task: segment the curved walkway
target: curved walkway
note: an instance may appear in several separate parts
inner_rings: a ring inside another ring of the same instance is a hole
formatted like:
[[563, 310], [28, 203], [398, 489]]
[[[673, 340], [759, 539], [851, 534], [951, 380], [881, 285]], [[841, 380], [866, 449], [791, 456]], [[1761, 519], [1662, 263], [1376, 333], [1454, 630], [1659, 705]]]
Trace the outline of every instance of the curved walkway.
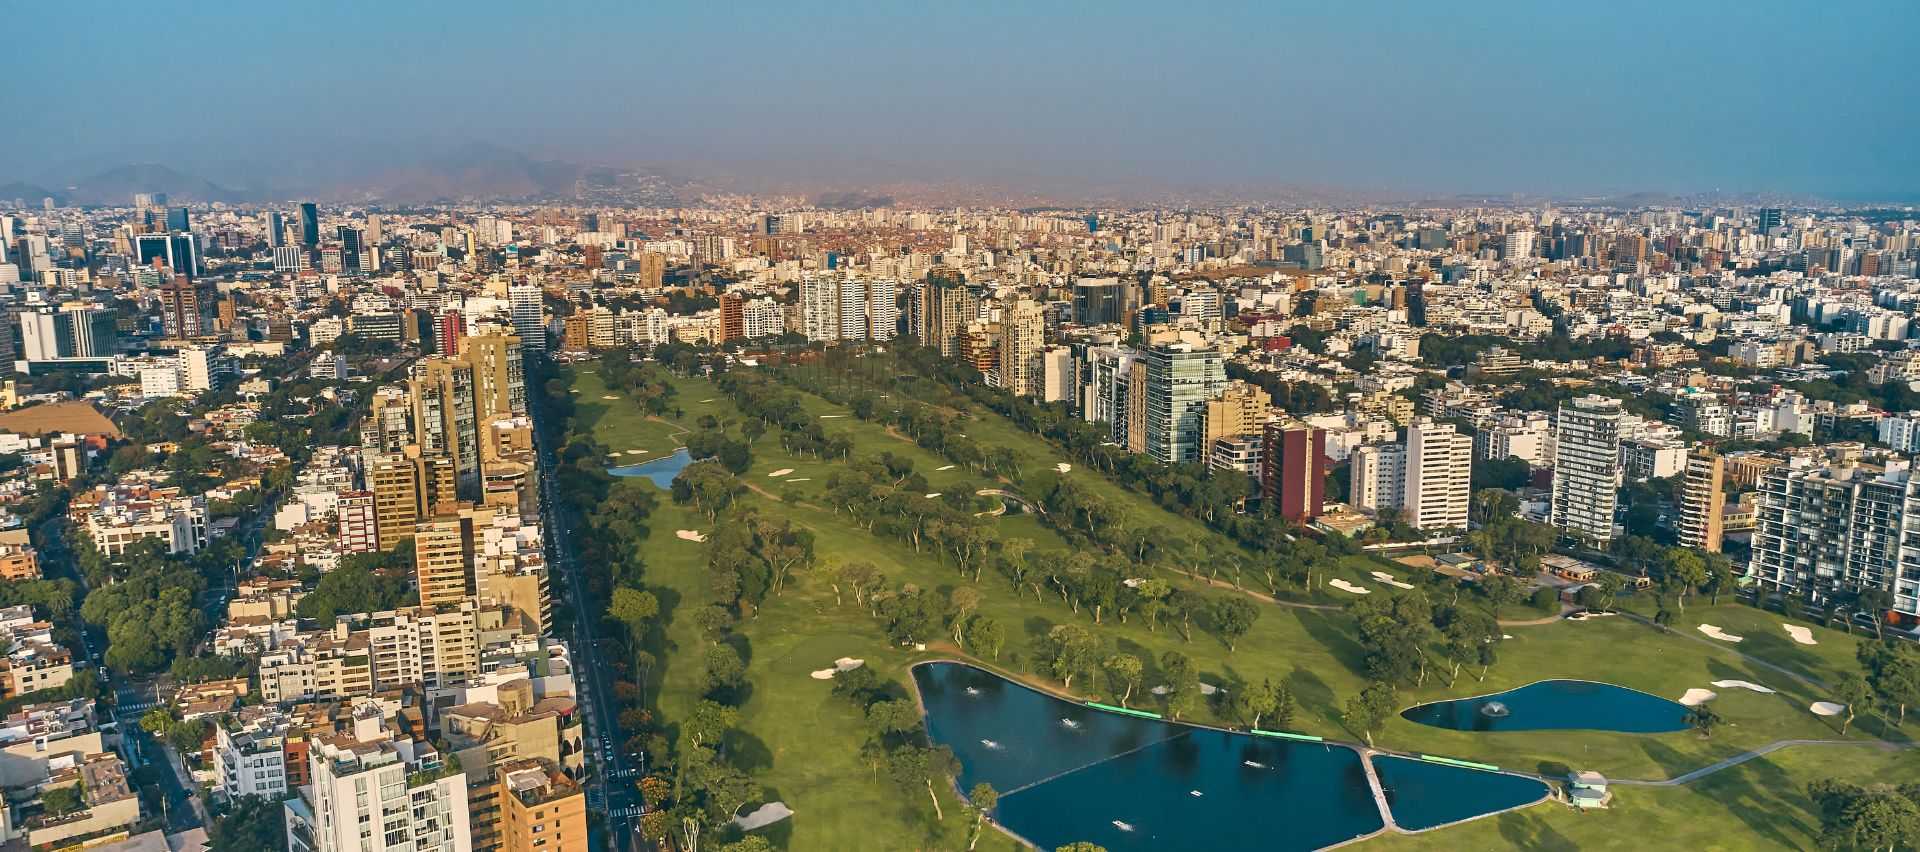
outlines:
[[976, 496], [992, 496], [1012, 501], [1021, 505], [1025, 511], [1043, 517], [1047, 516], [1047, 512], [1037, 504], [1014, 492], [1004, 489], [989, 488], [976, 490]]
[[1915, 744], [1894, 743], [1880, 740], [1791, 739], [1777, 741], [1665, 780], [1608, 779], [1610, 784], [1658, 787], [1680, 786], [1727, 768], [1733, 767], [1776, 751], [1795, 746], [1832, 745], [1867, 746], [1890, 752], [1914, 748]]

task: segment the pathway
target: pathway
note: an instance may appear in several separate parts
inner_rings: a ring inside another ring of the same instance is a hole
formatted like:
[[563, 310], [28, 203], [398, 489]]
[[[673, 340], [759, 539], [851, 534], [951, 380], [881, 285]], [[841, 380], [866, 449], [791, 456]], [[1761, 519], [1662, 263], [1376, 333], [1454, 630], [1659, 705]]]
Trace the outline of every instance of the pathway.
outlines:
[[1700, 778], [1788, 747], [1808, 745], [1834, 745], [1867, 746], [1886, 751], [1897, 751], [1914, 748], [1915, 744], [1904, 744], [1873, 740], [1791, 739], [1777, 741], [1671, 778], [1660, 780], [1609, 779], [1610, 784], [1638, 786], [1667, 787], [1684, 785]]
[[1383, 830], [1399, 830], [1375, 768], [1371, 759], [1371, 749], [1362, 750], [1361, 761], [1364, 773], [1373, 798], [1383, 821]]

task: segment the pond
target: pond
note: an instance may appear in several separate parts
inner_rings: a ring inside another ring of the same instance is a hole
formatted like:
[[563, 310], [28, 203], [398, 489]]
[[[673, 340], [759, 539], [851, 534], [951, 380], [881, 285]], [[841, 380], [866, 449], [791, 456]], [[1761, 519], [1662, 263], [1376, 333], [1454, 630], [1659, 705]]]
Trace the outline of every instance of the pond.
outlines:
[[1418, 831], [1538, 802], [1550, 793], [1548, 786], [1542, 781], [1515, 775], [1439, 764], [1417, 759], [1377, 754], [1369, 758], [1379, 779], [1397, 826], [1406, 831]]
[[683, 448], [675, 451], [672, 455], [642, 463], [608, 468], [608, 473], [615, 476], [626, 477], [645, 477], [662, 489], [670, 489], [675, 477], [692, 462], [689, 451]]
[[1546, 680], [1496, 694], [1422, 704], [1403, 711], [1401, 717], [1420, 724], [1450, 729], [1482, 732], [1536, 730], [1597, 730], [1630, 733], [1656, 733], [1686, 730], [1689, 708], [1674, 701], [1629, 688], [1598, 682], [1574, 680]]
[[[1002, 825], [1043, 849], [1089, 840], [1113, 852], [1234, 849], [1312, 850], [1379, 831], [1385, 823], [1372, 795], [1360, 754], [1347, 746], [1280, 740], [1120, 715], [1058, 699], [982, 670], [959, 663], [933, 662], [913, 668], [932, 740], [953, 750], [962, 768], [957, 780], [963, 791], [984, 780], [1002, 794], [994, 816]], [[1418, 816], [1448, 822], [1520, 804], [1500, 774], [1457, 769], [1462, 775], [1446, 790], [1447, 802]], [[1482, 779], [1502, 779], [1503, 794], [1475, 808]], [[1528, 801], [1539, 798], [1545, 787], [1532, 781], [1537, 789]], [[1425, 798], [1429, 788], [1421, 787], [1410, 798]]]

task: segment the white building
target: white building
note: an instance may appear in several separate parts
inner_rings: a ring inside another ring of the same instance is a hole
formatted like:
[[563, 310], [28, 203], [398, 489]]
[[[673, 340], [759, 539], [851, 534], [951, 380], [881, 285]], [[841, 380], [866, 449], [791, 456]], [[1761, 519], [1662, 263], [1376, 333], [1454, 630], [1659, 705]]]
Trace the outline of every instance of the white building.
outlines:
[[443, 768], [438, 754], [411, 741], [393, 739], [386, 729], [380, 705], [371, 702], [355, 707], [352, 732], [313, 741], [309, 754], [309, 785], [299, 788], [300, 795], [285, 802], [287, 848], [292, 852], [469, 852], [473, 849], [465, 775]]
[[1404, 488], [1405, 448], [1398, 444], [1369, 444], [1354, 449], [1350, 455], [1350, 501], [1356, 508], [1377, 512], [1381, 510], [1400, 508]]
[[1470, 500], [1470, 479], [1473, 443], [1470, 437], [1459, 434], [1453, 425], [1421, 418], [1409, 425], [1405, 456], [1404, 493], [1401, 501], [1408, 523], [1420, 530], [1467, 529]]

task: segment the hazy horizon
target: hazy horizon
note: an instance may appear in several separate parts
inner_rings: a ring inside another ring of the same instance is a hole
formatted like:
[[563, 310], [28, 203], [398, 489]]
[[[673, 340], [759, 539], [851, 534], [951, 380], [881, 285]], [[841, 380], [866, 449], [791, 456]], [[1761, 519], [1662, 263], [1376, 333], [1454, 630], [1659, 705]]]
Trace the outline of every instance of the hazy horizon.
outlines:
[[526, 7], [487, 1], [442, 8], [355, 3], [323, 8], [215, 4], [116, 8], [39, 4], [11, 9], [17, 81], [0, 92], [10, 130], [0, 181], [59, 182], [125, 163], [159, 163], [226, 185], [286, 189], [359, 182], [447, 149], [482, 144], [585, 165], [643, 166], [798, 191], [898, 184], [971, 184], [1110, 194], [1294, 187], [1354, 195], [1741, 193], [1906, 197], [1920, 192], [1919, 113], [1911, 104], [1920, 5], [1859, 0], [1809, 9], [1780, 2], [1686, 5], [1633, 2], [1586, 8], [1509, 1], [1463, 5], [1257, 4], [1184, 9], [1133, 3], [915, 8], [882, 5], [566, 6], [529, 18]]

